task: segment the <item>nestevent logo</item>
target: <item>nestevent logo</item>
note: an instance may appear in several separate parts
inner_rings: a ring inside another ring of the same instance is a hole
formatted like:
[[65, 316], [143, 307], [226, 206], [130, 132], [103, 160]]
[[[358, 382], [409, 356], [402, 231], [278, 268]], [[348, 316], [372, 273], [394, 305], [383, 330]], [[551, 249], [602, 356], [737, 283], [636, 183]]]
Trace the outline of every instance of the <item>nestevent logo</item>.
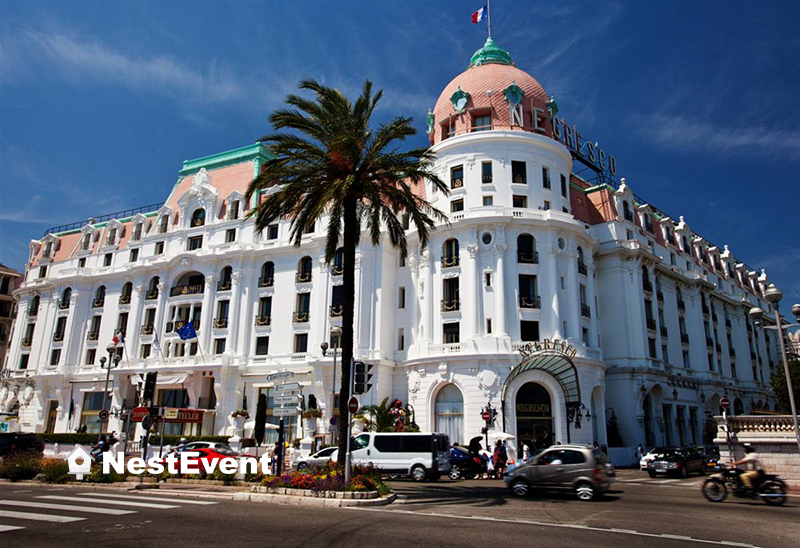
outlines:
[[178, 454], [172, 453], [163, 458], [157, 457], [152, 457], [146, 461], [140, 457], [133, 457], [126, 460], [123, 453], [113, 454], [109, 452], [104, 453], [102, 468], [103, 474], [109, 474], [112, 469], [118, 473], [124, 473], [125, 469], [132, 475], [139, 475], [145, 473], [159, 475], [166, 471], [171, 474], [196, 474], [203, 470], [207, 474], [212, 474], [217, 467], [223, 474], [244, 474], [248, 473], [258, 474], [259, 467], [264, 474], [270, 473], [269, 457], [266, 453], [258, 459], [251, 457], [198, 459], [201, 453], [194, 451], [186, 451]]

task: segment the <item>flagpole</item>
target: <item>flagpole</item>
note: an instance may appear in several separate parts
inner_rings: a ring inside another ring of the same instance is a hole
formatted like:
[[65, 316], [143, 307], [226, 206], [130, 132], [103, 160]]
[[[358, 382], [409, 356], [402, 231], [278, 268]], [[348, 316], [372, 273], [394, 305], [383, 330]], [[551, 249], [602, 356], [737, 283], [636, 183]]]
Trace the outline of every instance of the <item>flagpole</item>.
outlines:
[[488, 32], [488, 37], [491, 38], [491, 17], [490, 0], [487, 0], [487, 16], [488, 22], [487, 20]]
[[201, 344], [199, 340], [199, 337], [195, 337], [198, 345], [198, 349], [201, 355], [201, 357], [203, 361], [203, 365], [206, 365], [206, 360], [203, 353]]

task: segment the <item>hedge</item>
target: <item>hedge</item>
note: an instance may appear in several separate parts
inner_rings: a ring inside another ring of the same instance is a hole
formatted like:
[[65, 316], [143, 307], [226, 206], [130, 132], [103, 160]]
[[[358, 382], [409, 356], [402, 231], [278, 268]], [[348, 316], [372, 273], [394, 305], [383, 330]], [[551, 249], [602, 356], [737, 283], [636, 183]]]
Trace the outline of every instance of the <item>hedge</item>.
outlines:
[[[93, 445], [97, 443], [97, 434], [87, 433], [43, 433], [37, 435], [46, 443]], [[203, 441], [227, 443], [230, 436], [199, 436], [197, 437], [186, 437], [187, 442], [198, 441]], [[181, 436], [164, 436], [164, 445], [170, 445], [175, 446], [180, 444]], [[151, 434], [149, 442], [150, 445], [160, 445], [160, 439], [157, 435]]]

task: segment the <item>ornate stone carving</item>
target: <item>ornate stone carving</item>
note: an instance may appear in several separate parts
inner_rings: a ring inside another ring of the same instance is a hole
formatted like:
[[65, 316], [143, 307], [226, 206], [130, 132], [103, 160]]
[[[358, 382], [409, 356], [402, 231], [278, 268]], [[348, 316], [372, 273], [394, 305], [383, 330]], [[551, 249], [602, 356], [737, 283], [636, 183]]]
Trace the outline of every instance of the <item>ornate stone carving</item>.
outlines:
[[448, 375], [448, 364], [445, 362], [441, 362], [437, 368], [437, 371], [439, 375], [442, 379], [445, 379]]
[[137, 284], [134, 288], [135, 292], [140, 295], [145, 291], [145, 286], [142, 284]]
[[242, 279], [242, 275], [241, 272], [234, 272], [232, 275], [232, 281], [234, 284], [238, 284], [241, 280]]
[[468, 251], [471, 258], [475, 259], [479, 251], [479, 246], [474, 244], [470, 244], [466, 246], [466, 250]]
[[499, 388], [500, 383], [499, 380], [500, 379], [498, 371], [494, 366], [490, 364], [478, 375], [478, 387], [482, 390], [484, 397], [491, 398], [496, 393]]
[[420, 387], [421, 382], [421, 378], [418, 372], [412, 370], [408, 372], [407, 377], [407, 383], [409, 395], [409, 399], [413, 402], [416, 401]]

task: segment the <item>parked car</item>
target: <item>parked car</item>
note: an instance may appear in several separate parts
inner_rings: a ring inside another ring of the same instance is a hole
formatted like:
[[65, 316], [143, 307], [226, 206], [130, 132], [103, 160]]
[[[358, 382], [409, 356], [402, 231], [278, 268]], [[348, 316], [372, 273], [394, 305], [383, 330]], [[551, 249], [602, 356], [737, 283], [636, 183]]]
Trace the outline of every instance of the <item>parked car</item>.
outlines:
[[650, 477], [656, 477], [657, 474], [667, 474], [675, 475], [686, 478], [689, 473], [696, 472], [701, 475], [705, 475], [705, 462], [704, 457], [696, 452], [694, 448], [690, 447], [681, 448], [677, 447], [669, 447], [655, 453], [653, 460], [649, 461], [647, 465], [647, 471]]
[[640, 464], [640, 470], [646, 471], [648, 463], [654, 459], [656, 454], [662, 452], [669, 447], [654, 447], [645, 454], [640, 461], [639, 466]]
[[356, 464], [371, 464], [385, 473], [410, 476], [414, 481], [436, 480], [450, 472], [449, 449], [448, 435], [435, 433], [383, 433], [371, 432], [359, 434], [351, 441], [352, 462]]
[[704, 465], [706, 472], [718, 472], [724, 468], [719, 465], [720, 455], [719, 447], [716, 445], [703, 445], [701, 446], [695, 446], [695, 448], [702, 456], [704, 460]]
[[195, 450], [203, 448], [216, 449], [222, 449], [228, 451], [233, 451], [231, 447], [227, 443], [221, 442], [195, 441], [186, 444], [183, 450]]
[[450, 448], [449, 462], [450, 460], [450, 471], [448, 475], [450, 479], [457, 480], [462, 478], [471, 479], [478, 475], [486, 472], [488, 459], [482, 455], [471, 452], [469, 448], [461, 446], [455, 445]]
[[[191, 457], [185, 456], [181, 459], [185, 459], [187, 463], [186, 468], [193, 474], [198, 474], [205, 475], [204, 461], [210, 468], [212, 460], [217, 459], [217, 467], [220, 460], [224, 458], [238, 458], [246, 455], [240, 455], [234, 452], [219, 448], [218, 449], [206, 448], [195, 448], [191, 450], [199, 455]], [[160, 461], [162, 464], [166, 464], [166, 457]]]
[[602, 452], [587, 445], [558, 445], [549, 448], [527, 463], [516, 466], [504, 476], [504, 480], [515, 496], [526, 496], [533, 490], [550, 490], [573, 491], [580, 500], [588, 501], [604, 493], [614, 480], [610, 477], [606, 466], [608, 459]]
[[34, 434], [8, 433], [0, 434], [0, 457], [20, 452], [29, 452], [42, 454], [44, 450], [44, 444], [41, 438]]
[[337, 458], [338, 447], [332, 446], [323, 449], [305, 458], [298, 460], [293, 466], [299, 471], [324, 466], [329, 462], [336, 462]]

